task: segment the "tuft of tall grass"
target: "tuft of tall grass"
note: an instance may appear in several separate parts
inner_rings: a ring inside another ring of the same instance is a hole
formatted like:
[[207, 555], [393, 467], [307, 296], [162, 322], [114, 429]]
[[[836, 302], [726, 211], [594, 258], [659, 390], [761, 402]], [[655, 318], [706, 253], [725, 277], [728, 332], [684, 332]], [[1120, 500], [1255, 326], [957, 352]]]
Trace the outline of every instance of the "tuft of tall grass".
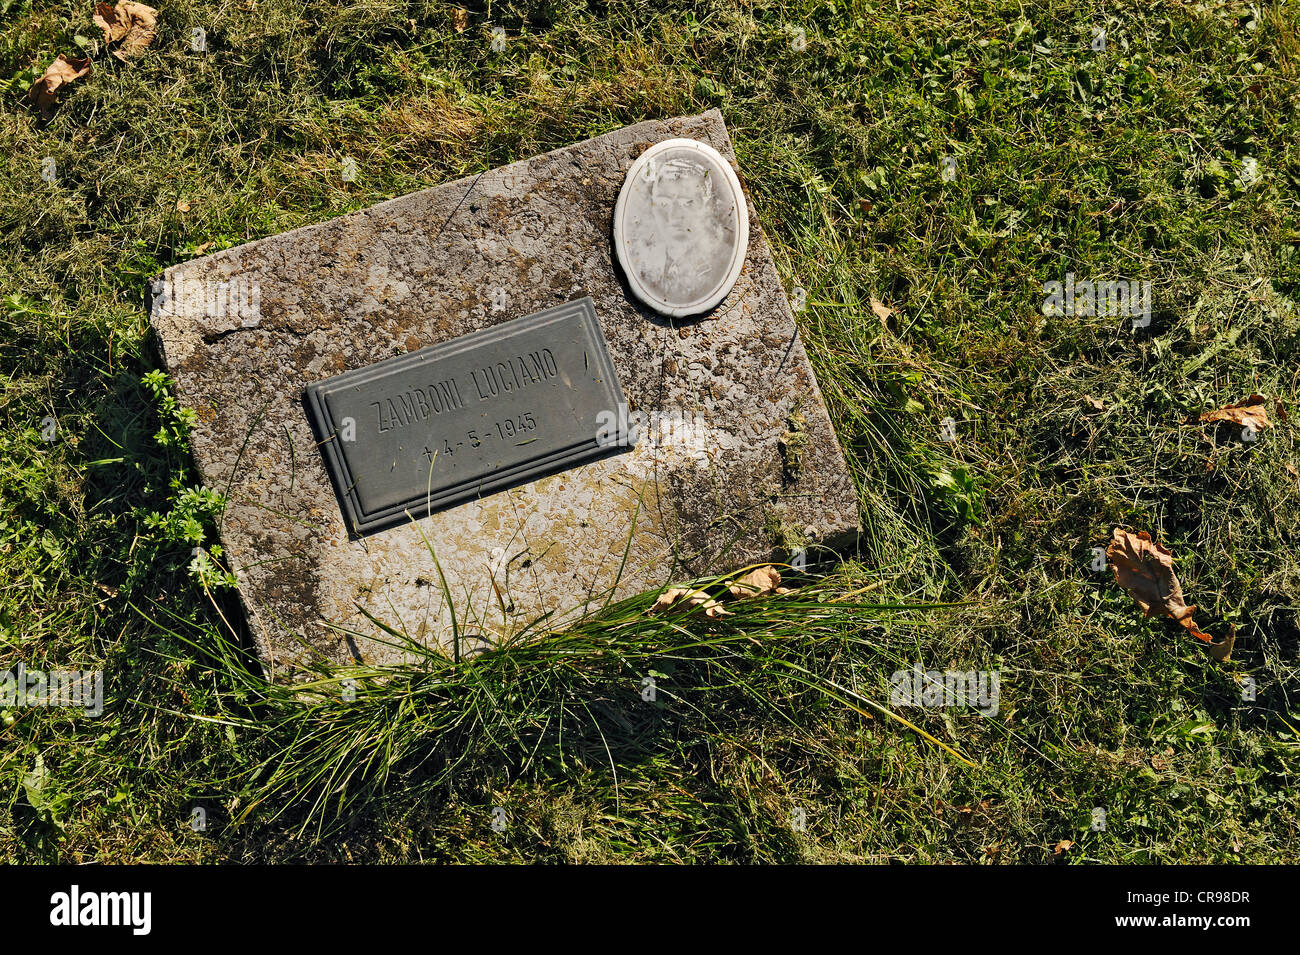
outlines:
[[[406, 663], [390, 666], [318, 665], [293, 684], [267, 680], [256, 658], [228, 631], [194, 631], [159, 605], [140, 609], [225, 685], [212, 712], [186, 714], [192, 719], [235, 727], [257, 738], [257, 764], [213, 785], [238, 793], [231, 822], [294, 820], [299, 832], [322, 838], [347, 825], [354, 811], [397, 791], [409, 802], [446, 788], [459, 772], [504, 763], [523, 773], [542, 763], [607, 762], [617, 776], [620, 763], [641, 758], [680, 729], [731, 737], [742, 723], [783, 724], [819, 750], [815, 719], [834, 707], [865, 721], [880, 715], [919, 735], [961, 765], [976, 766], [966, 755], [891, 711], [866, 689], [857, 675], [862, 664], [905, 669], [906, 632], [926, 624], [940, 604], [863, 599], [884, 580], [851, 591], [843, 577], [810, 578], [793, 592], [727, 601], [728, 617], [709, 618], [688, 605], [649, 615], [661, 590], [621, 600], [561, 631], [547, 630], [543, 620], [492, 649], [466, 656], [420, 643], [393, 626], [380, 641], [403, 652]], [[735, 574], [695, 581], [690, 586], [721, 595]]]

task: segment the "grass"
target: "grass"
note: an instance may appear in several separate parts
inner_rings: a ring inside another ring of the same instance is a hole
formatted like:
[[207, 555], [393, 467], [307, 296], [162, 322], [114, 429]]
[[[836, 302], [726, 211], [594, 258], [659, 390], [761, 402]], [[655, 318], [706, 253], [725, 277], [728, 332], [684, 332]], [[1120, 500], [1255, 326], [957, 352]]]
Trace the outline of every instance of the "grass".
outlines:
[[[104, 669], [109, 700], [102, 718], [24, 706], [0, 711], [0, 858], [28, 861], [484, 861], [1297, 862], [1300, 466], [1294, 418], [1245, 442], [1231, 427], [1187, 425], [1188, 416], [1261, 392], [1295, 413], [1300, 346], [1300, 184], [1297, 4], [1212, 3], [938, 2], [908, 6], [803, 2], [469, 4], [465, 30], [450, 5], [425, 2], [160, 4], [160, 31], [150, 51], [124, 65], [98, 49], [88, 4], [0, 1], [0, 580], [0, 669]], [[199, 490], [184, 441], [192, 420], [167, 400], [142, 305], [145, 283], [165, 266], [637, 122], [721, 107], [784, 279], [807, 298], [799, 323], [860, 490], [865, 536], [858, 551], [815, 566], [796, 595], [739, 602], [724, 621], [646, 615], [649, 595], [609, 609], [603, 620], [455, 665], [433, 656], [397, 672], [334, 671], [296, 692], [267, 685], [224, 623], [233, 602], [218, 570], [220, 497]], [[1203, 630], [1238, 633], [1232, 660], [1216, 664], [1170, 620], [1146, 619], [1092, 560], [1114, 525], [1149, 531], [1170, 549]], [[896, 708], [920, 733], [886, 714], [892, 672], [912, 667], [1001, 671], [1000, 710]], [[1149, 328], [1111, 317], [1043, 314], [1043, 284], [1067, 277], [1151, 281], [1155, 306]], [[96, 64], [44, 123], [21, 95], [55, 55], [86, 49]], [[208, 53], [190, 50], [191, 28], [206, 29]], [[506, 28], [506, 50], [492, 50], [490, 26]]]

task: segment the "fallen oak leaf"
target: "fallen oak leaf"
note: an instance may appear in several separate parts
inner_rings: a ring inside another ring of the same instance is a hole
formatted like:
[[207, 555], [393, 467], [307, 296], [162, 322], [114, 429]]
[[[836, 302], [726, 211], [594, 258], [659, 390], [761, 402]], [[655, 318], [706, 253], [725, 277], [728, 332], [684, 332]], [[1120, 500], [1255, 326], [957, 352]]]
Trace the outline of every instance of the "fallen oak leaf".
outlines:
[[662, 594], [648, 611], [651, 615], [662, 613], [680, 604], [684, 604], [693, 609], [702, 607], [705, 615], [712, 618], [733, 615], [725, 610], [720, 603], [702, 591], [685, 588], [670, 588]]
[[1060, 840], [1053, 849], [1052, 854], [1053, 859], [1061, 859], [1064, 853], [1072, 848], [1075, 844], [1070, 840]]
[[157, 10], [144, 4], [126, 1], [117, 5], [130, 17], [131, 23], [130, 28], [119, 49], [115, 54], [121, 59], [141, 53], [150, 45], [156, 36], [157, 20]]
[[52, 116], [57, 92], [63, 87], [91, 73], [91, 62], [89, 58], [70, 58], [62, 53], [55, 60], [29, 90], [28, 97], [40, 111], [43, 118], [48, 119]]
[[1207, 648], [1212, 658], [1220, 662], [1229, 661], [1235, 641], [1236, 631], [1235, 625], [1230, 625], [1228, 636], [1222, 640], [1218, 641], [1212, 641]]
[[878, 318], [883, 326], [895, 311], [874, 297], [870, 299], [870, 306], [873, 312]]
[[1239, 402], [1225, 407], [1202, 413], [1197, 420], [1203, 423], [1221, 421], [1225, 421], [1258, 431], [1272, 428], [1273, 425], [1268, 416], [1265, 404], [1266, 400], [1262, 395], [1254, 394]]
[[104, 32], [107, 45], [121, 40], [121, 46], [112, 54], [122, 60], [144, 51], [152, 42], [156, 35], [157, 19], [157, 10], [142, 3], [122, 0], [114, 6], [108, 3], [96, 3], [93, 20]]
[[120, 16], [112, 3], [96, 3], [92, 20], [104, 32], [106, 44], [110, 44], [123, 38], [129, 30], [129, 17]]
[[1171, 552], [1152, 540], [1149, 534], [1143, 531], [1135, 535], [1115, 527], [1112, 540], [1106, 549], [1105, 555], [1112, 567], [1116, 581], [1137, 603], [1148, 617], [1161, 613], [1173, 618], [1191, 634], [1205, 643], [1213, 643], [1212, 638], [1198, 629], [1192, 617], [1197, 606], [1185, 604], [1181, 587], [1173, 567]]
[[774, 566], [766, 565], [755, 569], [727, 584], [728, 590], [732, 596], [739, 598], [758, 596], [766, 593], [785, 594], [793, 592], [791, 588], [780, 587], [781, 574]]

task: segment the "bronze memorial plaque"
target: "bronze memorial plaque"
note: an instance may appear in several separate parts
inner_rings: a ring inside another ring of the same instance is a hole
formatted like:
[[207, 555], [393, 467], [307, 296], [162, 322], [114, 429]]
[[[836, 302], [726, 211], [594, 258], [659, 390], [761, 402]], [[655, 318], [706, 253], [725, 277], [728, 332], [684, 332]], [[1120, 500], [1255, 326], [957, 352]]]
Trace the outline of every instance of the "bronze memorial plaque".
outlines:
[[528, 482], [631, 447], [627, 444], [614, 445], [599, 439], [601, 412], [616, 413], [624, 400], [590, 296], [317, 382], [306, 388], [305, 403], [351, 533], [365, 536], [458, 504]]

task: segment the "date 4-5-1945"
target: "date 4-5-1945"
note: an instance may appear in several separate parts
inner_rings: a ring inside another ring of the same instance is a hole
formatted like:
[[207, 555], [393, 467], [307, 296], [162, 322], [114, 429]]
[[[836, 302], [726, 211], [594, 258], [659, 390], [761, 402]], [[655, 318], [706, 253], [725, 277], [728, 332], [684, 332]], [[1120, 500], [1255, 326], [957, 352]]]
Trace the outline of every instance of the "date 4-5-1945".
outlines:
[[[526, 436], [537, 430], [538, 426], [533, 413], [529, 412], [514, 417], [495, 422], [485, 430], [472, 429], [465, 432], [466, 438], [453, 444], [448, 438], [443, 438], [443, 447], [437, 452], [449, 456], [454, 455], [457, 450], [467, 445], [475, 449], [481, 447], [485, 440], [498, 439], [504, 441]], [[423, 453], [432, 461], [436, 452], [426, 446]], [[516, 442], [519, 446], [537, 439], [534, 437], [527, 437], [524, 441]]]

